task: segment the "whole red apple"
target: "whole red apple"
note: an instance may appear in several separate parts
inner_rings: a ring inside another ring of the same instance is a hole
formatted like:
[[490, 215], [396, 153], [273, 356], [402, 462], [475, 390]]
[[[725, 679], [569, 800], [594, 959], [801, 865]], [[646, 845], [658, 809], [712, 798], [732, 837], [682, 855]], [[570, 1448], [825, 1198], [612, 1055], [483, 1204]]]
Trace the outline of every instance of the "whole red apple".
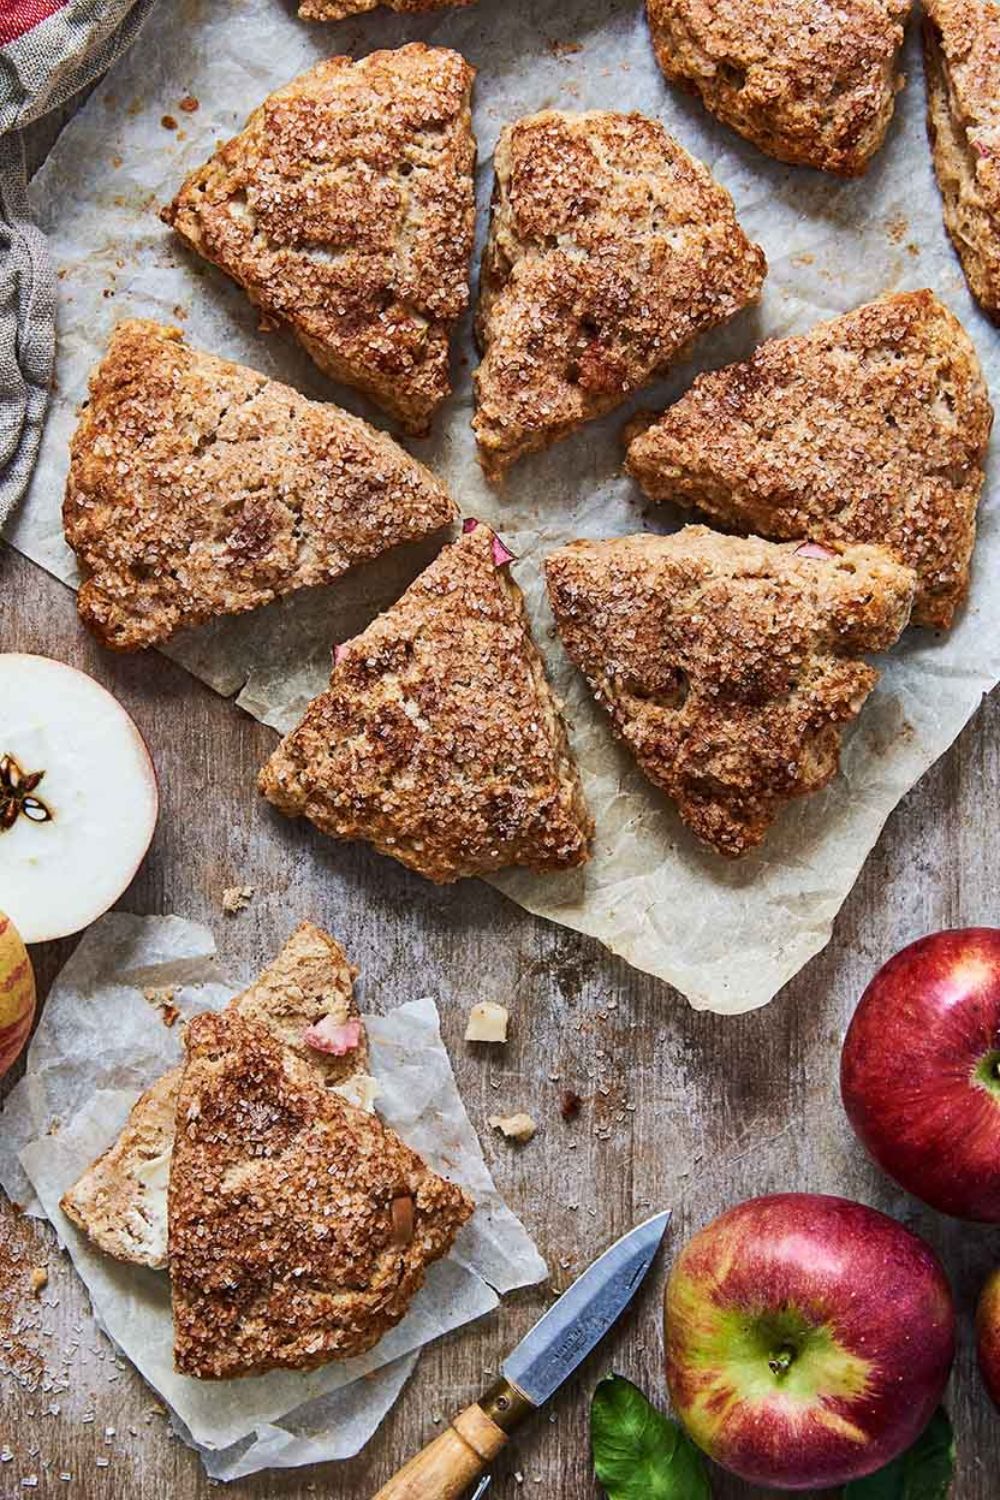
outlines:
[[979, 1361], [981, 1373], [988, 1392], [995, 1405], [1000, 1411], [1000, 1269], [988, 1281], [982, 1292], [977, 1312], [976, 1325]]
[[868, 985], [848, 1030], [842, 1054], [841, 1083], [844, 1105], [855, 1131], [875, 1161], [904, 1188], [939, 1211], [968, 1219], [1000, 1223], [1000, 929], [972, 928], [937, 933], [913, 943], [887, 962]]
[[807, 1194], [784, 1194], [750, 1200], [724, 1214], [690, 1240], [675, 1263], [665, 1295], [667, 1381], [675, 1410], [695, 1442], [715, 1461], [751, 1483], [791, 1490], [835, 1487], [880, 1469], [911, 1444], [932, 1417], [947, 1381], [954, 1353], [955, 1313], [945, 1274], [931, 1248], [897, 1222], [865, 1206], [839, 1198]]

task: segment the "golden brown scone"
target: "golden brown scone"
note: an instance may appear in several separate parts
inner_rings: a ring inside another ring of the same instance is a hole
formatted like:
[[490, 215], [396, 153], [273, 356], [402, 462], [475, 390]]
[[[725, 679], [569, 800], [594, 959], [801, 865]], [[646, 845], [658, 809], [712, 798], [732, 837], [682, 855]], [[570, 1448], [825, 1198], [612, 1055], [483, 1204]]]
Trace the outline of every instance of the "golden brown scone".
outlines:
[[413, 43], [396, 50], [375, 52], [357, 62], [343, 55], [320, 63], [263, 101], [242, 131], [188, 178], [163, 216], [192, 247], [238, 282], [262, 312], [262, 324], [285, 324], [329, 377], [364, 391], [413, 434], [424, 434], [449, 390], [449, 335], [468, 303], [469, 264], [474, 230], [474, 144], [470, 105], [474, 71], [456, 51]]
[[929, 129], [947, 226], [974, 294], [993, 320], [1000, 324], [1000, 5], [992, 0], [924, 0]]
[[649, 21], [658, 61], [668, 79], [699, 95], [709, 111], [776, 159], [852, 177], [864, 173], [884, 140], [894, 111], [895, 96], [904, 83], [897, 62], [913, 0], [766, 0], [647, 0]]
[[885, 297], [820, 325], [804, 336], [766, 342], [747, 362], [699, 377], [686, 395], [645, 430], [637, 422], [626, 466], [651, 498], [693, 505], [735, 529], [777, 539], [810, 537], [828, 543], [855, 541], [887, 545], [919, 575], [913, 622], [947, 628], [966, 595], [993, 411], [975, 349], [959, 322], [928, 290]]
[[217, 615], [243, 613], [293, 591], [331, 581], [398, 544], [430, 536], [453, 520], [457, 509], [440, 482], [389, 437], [331, 404], [314, 402], [250, 369], [189, 348], [176, 330], [153, 323], [134, 321], [118, 324], [105, 357], [91, 377], [90, 396], [74, 435], [63, 513], [66, 540], [76, 553], [84, 578], [78, 594], [79, 615], [105, 646], [126, 651], [163, 642], [181, 628], [198, 625]]
[[915, 576], [881, 548], [845, 545], [837, 556], [813, 543], [778, 545], [755, 538], [731, 538], [698, 526], [670, 536], [639, 535], [603, 542], [573, 542], [547, 559], [548, 585], [556, 622], [566, 648], [647, 777], [675, 800], [682, 819], [699, 838], [726, 856], [741, 856], [760, 844], [784, 801], [824, 787], [838, 770], [841, 727], [856, 717], [879, 675], [858, 656], [890, 647], [908, 622]]
[[566, 869], [586, 862], [592, 825], [560, 715], [531, 634], [520, 591], [509, 575], [504, 547], [486, 525], [473, 526], [437, 557], [390, 610], [379, 616], [364, 633], [338, 648], [329, 689], [311, 703], [301, 724], [281, 744], [259, 775], [262, 794], [289, 816], [306, 816], [322, 831], [340, 839], [363, 839], [433, 881], [442, 883], [518, 865], [542, 872]]
[[353, 1108], [321, 1086], [310, 1069], [260, 1027], [231, 1012], [198, 1016], [187, 1028], [187, 1058], [177, 1104], [177, 1132], [169, 1186], [169, 1247], [177, 1370], [207, 1380], [254, 1374], [277, 1368], [306, 1369], [366, 1352], [403, 1317], [431, 1262], [447, 1254], [475, 1205], [461, 1188], [442, 1179], [377, 1118]]
[[375, 10], [381, 6], [398, 13], [422, 13], [449, 7], [459, 7], [474, 3], [474, 0], [301, 0], [298, 11], [300, 18], [315, 21], [336, 21]]
[[[368, 1045], [352, 991], [356, 971], [335, 939], [311, 923], [302, 923], [273, 962], [247, 990], [232, 999], [228, 1008], [261, 1027], [296, 1054], [324, 1086], [332, 1088], [351, 1102], [360, 1102], [367, 1094]], [[174, 1067], [146, 1091], [135, 1104], [119, 1137], [62, 1197], [61, 1209], [102, 1251], [118, 1259], [161, 1269], [167, 1263], [167, 1188], [174, 1137], [176, 1103], [183, 1068]], [[305, 1041], [306, 1032], [321, 1024], [316, 1040], [339, 1050], [323, 1051]]]
[[757, 300], [767, 270], [763, 250], [749, 242], [738, 224], [730, 195], [656, 123], [640, 115], [599, 111], [577, 114], [546, 110], [504, 128], [495, 151], [496, 180], [489, 238], [483, 261], [477, 331], [483, 358], [475, 376], [477, 411], [473, 422], [485, 471], [494, 480], [518, 457], [546, 446], [621, 403], [633, 391], [665, 371], [695, 338]]

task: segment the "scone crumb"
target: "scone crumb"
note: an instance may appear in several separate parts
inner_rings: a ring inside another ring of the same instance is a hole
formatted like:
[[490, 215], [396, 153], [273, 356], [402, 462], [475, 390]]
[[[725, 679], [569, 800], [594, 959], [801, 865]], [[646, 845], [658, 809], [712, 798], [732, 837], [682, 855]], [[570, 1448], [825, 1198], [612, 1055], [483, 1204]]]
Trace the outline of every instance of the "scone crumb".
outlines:
[[145, 1000], [159, 1011], [162, 1022], [168, 1028], [173, 1028], [180, 1015], [180, 1009], [173, 1003], [176, 992], [175, 986], [151, 986], [144, 988], [142, 993]]
[[526, 1113], [520, 1112], [507, 1116], [490, 1116], [487, 1121], [492, 1128], [501, 1131], [504, 1136], [520, 1144], [525, 1144], [533, 1138], [537, 1131], [537, 1125], [533, 1118]]
[[496, 1002], [484, 1001], [474, 1005], [469, 1012], [465, 1034], [465, 1041], [488, 1043], [506, 1043], [508, 1036], [509, 1013], [506, 1007]]
[[251, 885], [225, 887], [222, 893], [221, 903], [223, 912], [228, 915], [235, 915], [248, 907], [255, 893], [255, 887]]
[[39, 1266], [32, 1268], [30, 1278], [30, 1285], [32, 1294], [37, 1298], [48, 1284], [49, 1275], [47, 1266]]

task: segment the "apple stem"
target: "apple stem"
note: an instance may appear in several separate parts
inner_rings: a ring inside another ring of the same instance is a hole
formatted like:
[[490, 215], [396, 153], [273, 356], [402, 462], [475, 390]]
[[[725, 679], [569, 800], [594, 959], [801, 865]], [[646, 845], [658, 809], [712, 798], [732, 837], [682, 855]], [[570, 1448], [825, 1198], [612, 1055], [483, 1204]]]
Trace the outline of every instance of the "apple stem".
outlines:
[[769, 1360], [769, 1367], [774, 1375], [779, 1378], [783, 1377], [791, 1367], [794, 1359], [795, 1351], [791, 1347], [786, 1345], [780, 1349], [774, 1357]]

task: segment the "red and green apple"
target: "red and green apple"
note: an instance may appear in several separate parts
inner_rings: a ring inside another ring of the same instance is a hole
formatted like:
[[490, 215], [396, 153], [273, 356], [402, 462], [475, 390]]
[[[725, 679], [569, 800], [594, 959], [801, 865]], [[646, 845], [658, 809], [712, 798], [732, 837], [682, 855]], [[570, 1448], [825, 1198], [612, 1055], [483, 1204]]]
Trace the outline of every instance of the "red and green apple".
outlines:
[[840, 1066], [843, 1103], [856, 1133], [877, 1164], [902, 1187], [939, 1211], [969, 1220], [1000, 1222], [1000, 929], [973, 928], [939, 932], [918, 940], [888, 960], [864, 992], [845, 1039]]
[[950, 1288], [935, 1254], [922, 1240], [886, 1215], [845, 1199], [809, 1194], [783, 1194], [751, 1200], [722, 1215], [688, 1242], [672, 1270], [665, 1297], [667, 1379], [675, 1411], [696, 1443], [716, 1462], [751, 1483], [795, 1491], [838, 1486], [882, 1468], [908, 1447], [926, 1426], [941, 1399], [954, 1356], [955, 1320]]
[[29, 956], [15, 926], [4, 913], [0, 912], [0, 1078], [4, 1075], [17, 1059], [30, 1033], [36, 1006], [36, 992], [34, 974]]

